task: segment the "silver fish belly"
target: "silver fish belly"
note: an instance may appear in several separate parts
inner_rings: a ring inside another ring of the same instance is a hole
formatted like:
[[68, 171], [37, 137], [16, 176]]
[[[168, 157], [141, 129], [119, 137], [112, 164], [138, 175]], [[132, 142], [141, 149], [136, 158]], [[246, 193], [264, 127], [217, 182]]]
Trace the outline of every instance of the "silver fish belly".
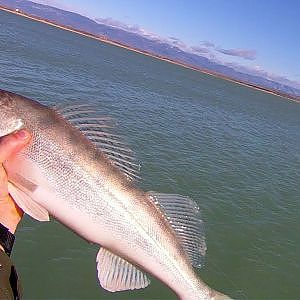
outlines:
[[[102, 287], [110, 291], [118, 291], [145, 288], [150, 282], [144, 271], [158, 278], [173, 290], [180, 299], [230, 299], [208, 287], [196, 274], [192, 265], [200, 265], [206, 249], [198, 205], [186, 196], [141, 191], [133, 182], [135, 175], [135, 165], [131, 160], [129, 152], [114, 134], [105, 131], [105, 118], [88, 115], [94, 109], [89, 109], [87, 105], [71, 105], [55, 110], [23, 97], [0, 90], [0, 113], [6, 107], [7, 119], [20, 120], [33, 136], [31, 143], [26, 149], [4, 164], [9, 178], [9, 190], [20, 207], [31, 216], [42, 221], [48, 220], [50, 214], [84, 238], [101, 246], [97, 256], [98, 279]], [[0, 132], [10, 131], [0, 124]], [[94, 143], [88, 138], [93, 136]]]

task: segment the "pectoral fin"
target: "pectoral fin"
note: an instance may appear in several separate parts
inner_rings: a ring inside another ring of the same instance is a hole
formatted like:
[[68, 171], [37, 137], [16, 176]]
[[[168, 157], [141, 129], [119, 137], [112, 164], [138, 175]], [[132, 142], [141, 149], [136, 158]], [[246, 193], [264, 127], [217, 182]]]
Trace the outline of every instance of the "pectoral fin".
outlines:
[[105, 249], [106, 248], [100, 248], [96, 260], [97, 262], [98, 278], [101, 286], [105, 289], [112, 292], [127, 290], [139, 289], [147, 287], [150, 283], [150, 281], [145, 274], [144, 274], [133, 265], [122, 258]]
[[[22, 189], [19, 187], [14, 183], [9, 182], [8, 185], [8, 189], [10, 194], [17, 204], [25, 213], [29, 215], [33, 218], [39, 221], [50, 221], [48, 211], [34, 201], [30, 196], [30, 191], [28, 190], [25, 192], [26, 189], [23, 187]], [[31, 183], [31, 187], [33, 188], [35, 184]]]

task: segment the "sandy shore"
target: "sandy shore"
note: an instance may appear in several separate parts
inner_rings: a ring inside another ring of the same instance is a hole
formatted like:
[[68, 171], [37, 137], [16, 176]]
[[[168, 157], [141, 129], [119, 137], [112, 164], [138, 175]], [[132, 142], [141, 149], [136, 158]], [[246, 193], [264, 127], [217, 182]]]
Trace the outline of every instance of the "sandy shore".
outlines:
[[65, 30], [90, 38], [109, 44], [115, 46], [119, 47], [144, 55], [148, 56], [189, 69], [209, 75], [214, 77], [223, 79], [234, 83], [254, 89], [270, 94], [277, 96], [294, 101], [300, 103], [300, 97], [292, 96], [281, 92], [276, 90], [269, 89], [249, 83], [230, 78], [223, 75], [208, 70], [193, 66], [188, 64], [173, 60], [169, 58], [156, 55], [152, 53], [134, 48], [112, 40], [107, 39], [105, 36], [96, 35], [66, 26], [62, 25], [37, 17], [28, 14], [4, 7], [0, 5], [0, 9], [5, 11], [11, 13], [39, 22]]

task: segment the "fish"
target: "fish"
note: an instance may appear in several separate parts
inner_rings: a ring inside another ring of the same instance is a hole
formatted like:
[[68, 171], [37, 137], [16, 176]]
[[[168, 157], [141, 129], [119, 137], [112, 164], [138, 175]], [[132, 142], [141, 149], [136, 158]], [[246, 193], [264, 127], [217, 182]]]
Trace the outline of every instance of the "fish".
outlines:
[[206, 249], [204, 227], [199, 207], [196, 202], [186, 196], [148, 191], [144, 191], [138, 187], [139, 166], [127, 145], [111, 129], [114, 125], [112, 119], [98, 114], [92, 106], [86, 103], [72, 103], [50, 107], [39, 102], [4, 90], [0, 90], [0, 138], [24, 128], [31, 132], [32, 138], [27, 147], [4, 163], [8, 178], [8, 191], [24, 212], [39, 221], [49, 221], [53, 217], [86, 240], [100, 247], [96, 259], [97, 276], [101, 287], [112, 292], [131, 290], [145, 288], [150, 284], [149, 274], [162, 282], [172, 290], [180, 300], [231, 299], [211, 288], [196, 274], [194, 267], [202, 267]]

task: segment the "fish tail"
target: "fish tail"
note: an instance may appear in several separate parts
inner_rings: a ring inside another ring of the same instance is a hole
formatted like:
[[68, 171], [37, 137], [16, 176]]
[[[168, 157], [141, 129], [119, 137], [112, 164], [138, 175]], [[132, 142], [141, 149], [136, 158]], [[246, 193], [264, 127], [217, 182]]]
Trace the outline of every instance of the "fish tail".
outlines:
[[210, 289], [203, 293], [203, 290], [200, 290], [197, 292], [190, 294], [186, 292], [184, 292], [186, 293], [177, 297], [181, 300], [231, 300], [233, 299], [226, 295], [216, 291], [212, 289]]
[[212, 297], [209, 299], [214, 300], [231, 300], [233, 299], [228, 296], [219, 292], [215, 291], [212, 292]]

